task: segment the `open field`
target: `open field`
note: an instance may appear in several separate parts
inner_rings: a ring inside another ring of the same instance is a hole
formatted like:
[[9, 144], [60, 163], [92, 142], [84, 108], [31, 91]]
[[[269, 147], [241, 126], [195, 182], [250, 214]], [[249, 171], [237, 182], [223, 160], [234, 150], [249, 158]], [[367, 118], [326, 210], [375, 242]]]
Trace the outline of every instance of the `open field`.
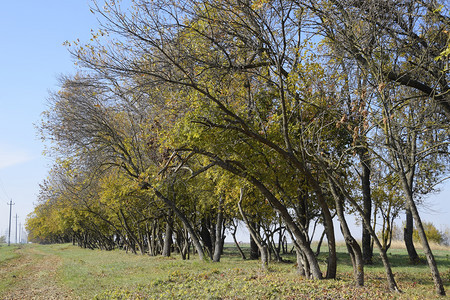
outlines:
[[[338, 247], [339, 257], [338, 280], [311, 281], [300, 278], [296, 273], [294, 256], [284, 257], [292, 262], [280, 263], [271, 263], [268, 271], [262, 272], [257, 261], [243, 261], [229, 244], [220, 263], [204, 262], [198, 261], [195, 255], [192, 260], [184, 261], [176, 255], [170, 258], [142, 256], [130, 254], [120, 251], [85, 250], [68, 244], [58, 245], [35, 245], [7, 246], [0, 247], [0, 299], [182, 299], [368, 299], [444, 299], [434, 295], [431, 278], [427, 265], [408, 265], [406, 251], [402, 249], [393, 249], [388, 252], [397, 281], [403, 293], [395, 294], [387, 291], [381, 261], [376, 256], [374, 265], [366, 267], [366, 288], [356, 288], [352, 287], [351, 264], [344, 247]], [[450, 291], [450, 249], [442, 247], [434, 251], [448, 295]], [[326, 269], [323, 255], [322, 270]]]

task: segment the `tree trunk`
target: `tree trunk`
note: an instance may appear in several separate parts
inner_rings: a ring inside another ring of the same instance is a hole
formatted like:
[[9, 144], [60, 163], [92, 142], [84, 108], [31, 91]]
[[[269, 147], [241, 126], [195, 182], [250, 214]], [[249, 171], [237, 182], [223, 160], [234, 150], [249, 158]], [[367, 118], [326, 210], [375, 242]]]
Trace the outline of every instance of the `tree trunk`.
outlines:
[[328, 253], [327, 268], [326, 279], [335, 279], [337, 271], [337, 262], [336, 245], [335, 240], [334, 227], [331, 214], [329, 210], [328, 205], [322, 204], [322, 211], [324, 218], [324, 225], [326, 232], [327, 237]]
[[143, 245], [142, 245], [133, 232], [130, 228], [128, 224], [128, 222], [124, 214], [122, 209], [119, 209], [120, 216], [122, 217], [122, 221], [124, 226], [125, 231], [127, 232], [127, 236], [129, 237], [132, 247], [132, 250], [134, 254], [137, 254], [135, 246], [137, 245], [141, 254], [143, 255], [144, 253]]
[[[202, 154], [210, 156], [214, 159], [214, 163], [226, 170], [227, 170], [234, 174], [242, 177], [249, 181], [253, 185], [262, 193], [277, 212], [279, 212], [288, 229], [289, 229], [298, 241], [298, 243], [302, 251], [305, 255], [310, 265], [312, 275], [314, 279], [323, 279], [318, 261], [304, 235], [293, 219], [286, 207], [272, 193], [263, 183], [247, 173], [243, 173], [232, 165], [206, 152], [201, 152]], [[240, 198], [242, 199], [243, 195], [243, 191], [242, 188]], [[334, 235], [330, 235], [329, 238], [334, 240]], [[333, 230], [332, 223], [330, 228], [328, 227], [329, 230]]]
[[300, 248], [305, 256], [308, 263], [307, 264], [312, 275], [312, 278], [317, 279], [321, 279], [323, 278], [318, 261], [305, 237], [294, 221], [284, 205], [279, 202], [278, 200], [263, 184], [252, 177], [249, 177], [250, 181], [254, 184], [271, 203], [274, 207], [280, 214], [286, 224], [288, 229], [292, 232], [292, 234], [298, 242]]
[[249, 221], [242, 208], [243, 193], [241, 188], [241, 196], [239, 201], [238, 204], [239, 211], [250, 233], [250, 234], [254, 241], [257, 245], [261, 255], [261, 265], [262, 269], [266, 270], [268, 266], [268, 248], [267, 244], [263, 241], [259, 234], [256, 230], [254, 226], [251, 225]]
[[413, 218], [412, 213], [409, 207], [407, 207], [405, 211], [406, 217], [406, 221], [404, 231], [404, 240], [405, 244], [408, 254], [410, 262], [410, 263], [417, 264], [420, 260], [415, 248], [413, 241]]
[[213, 257], [213, 247], [211, 234], [210, 229], [210, 223], [211, 223], [209, 219], [203, 218], [201, 222], [201, 227], [200, 236], [205, 247], [210, 258], [211, 260]]
[[[282, 114], [282, 131], [286, 147], [286, 151], [282, 151], [284, 156], [289, 158], [290, 161], [294, 162], [294, 165], [298, 167], [298, 170], [302, 172], [313, 188], [316, 193], [316, 196], [322, 210], [324, 221], [324, 226], [327, 234], [328, 248], [329, 255], [328, 256], [328, 260], [326, 278], [331, 279], [336, 278], [337, 266], [336, 246], [335, 241], [334, 227], [331, 214], [319, 184], [305, 164], [299, 161], [292, 149], [290, 141], [288, 125], [288, 118], [286, 110], [286, 106], [284, 96], [283, 78], [282, 73], [284, 72], [279, 71], [280, 83], [281, 106]], [[277, 68], [282, 69], [281, 65], [277, 63]]]
[[[395, 280], [386, 252], [383, 248], [376, 234], [370, 225], [367, 228], [372, 236], [373, 240], [380, 252], [380, 256], [384, 265], [388, 284], [390, 290], [398, 292], [400, 291]], [[365, 219], [364, 211], [347, 191], [343, 187], [338, 178], [330, 175], [330, 179], [332, 180], [336, 187], [338, 187], [341, 192], [345, 198], [349, 201], [358, 212], [363, 219]], [[370, 224], [370, 222], [366, 222], [366, 224]]]
[[[255, 260], [259, 259], [259, 249], [257, 244], [252, 235], [251, 233], [250, 236], [250, 258], [251, 260]], [[253, 225], [255, 229], [256, 227], [256, 223], [252, 223], [252, 227]]]
[[156, 256], [158, 254], [157, 245], [157, 234], [159, 234], [157, 230], [158, 226], [158, 224], [157, 220], [154, 220], [153, 222], [151, 234], [151, 244], [150, 244], [152, 251], [152, 256]]
[[318, 242], [315, 254], [317, 257], [320, 253], [321, 247], [321, 245], [323, 241], [323, 239], [326, 233], [325, 229], [322, 233], [320, 238]]
[[[362, 166], [361, 184], [362, 188], [363, 203], [363, 207], [365, 218], [362, 225], [362, 252], [363, 256], [364, 264], [372, 264], [373, 251], [372, 246], [370, 233], [367, 229], [370, 225], [372, 203], [371, 199], [370, 182], [370, 163], [369, 158], [367, 153], [367, 149], [362, 149], [359, 155]], [[369, 222], [369, 224], [364, 224], [366, 218]]]
[[216, 225], [215, 232], [216, 230], [215, 239], [215, 245], [214, 249], [213, 262], [219, 262], [220, 260], [221, 255], [223, 251], [222, 226], [223, 228], [223, 210], [222, 206], [224, 201], [222, 197], [221, 196], [219, 203]]
[[405, 192], [407, 192], [408, 207], [410, 210], [414, 219], [421, 242], [432, 276], [434, 283], [435, 289], [438, 294], [443, 296], [446, 295], [442, 280], [440, 276], [434, 256], [429, 245], [421, 219], [414, 201], [412, 197], [411, 189], [410, 189], [406, 178], [404, 173], [402, 173], [402, 181]]
[[146, 227], [146, 231], [147, 243], [148, 251], [149, 255], [154, 256], [154, 249], [152, 244], [154, 236], [152, 233], [154, 229], [153, 226], [150, 230], [148, 222], [145, 223]]
[[173, 240], [173, 213], [171, 209], [170, 208], [167, 216], [167, 220], [165, 233], [163, 250], [162, 255], [165, 257], [170, 257]]
[[344, 237], [349, 254], [350, 254], [353, 267], [353, 273], [356, 285], [359, 286], [364, 286], [364, 262], [362, 252], [360, 247], [356, 240], [352, 236], [349, 228], [345, 218], [343, 203], [343, 199], [338, 195], [336, 190], [334, 186], [330, 183], [330, 188], [334, 198], [336, 206], [336, 210], [340, 224], [341, 224], [341, 230]]
[[304, 265], [304, 260], [303, 256], [301, 252], [301, 249], [297, 246], [295, 246], [296, 252], [297, 267], [297, 271], [300, 276], [306, 276], [306, 272], [305, 269], [306, 269]]
[[[318, 181], [314, 177], [310, 170], [291, 153], [289, 153], [288, 156], [296, 166], [305, 176], [308, 182], [312, 187], [316, 194], [316, 198], [319, 204], [322, 211], [323, 219], [323, 225], [325, 229], [327, 238], [328, 248], [328, 256], [326, 278], [328, 279], [332, 279], [336, 278], [337, 266], [337, 259], [335, 237], [333, 221], [328, 204], [327, 203], [321, 187]], [[309, 250], [302, 249], [305, 255], [309, 257]], [[311, 261], [310, 267], [314, 270], [315, 268], [314, 266], [315, 262]], [[297, 234], [293, 231], [294, 235]], [[303, 242], [299, 245], [302, 246]]]
[[265, 270], [267, 269], [269, 261], [269, 253], [267, 244], [261, 244], [260, 250], [261, 254], [261, 268]]
[[204, 255], [203, 248], [197, 235], [194, 229], [189, 221], [183, 212], [180, 211], [175, 204], [175, 203], [166, 197], [158, 190], [154, 188], [153, 189], [154, 191], [156, 196], [162, 200], [166, 205], [170, 207], [185, 226], [188, 231], [190, 236], [191, 236], [192, 242], [195, 248], [196, 249], [200, 260], [204, 260]]
[[239, 243], [236, 238], [237, 224], [234, 223], [234, 219], [232, 222], [234, 226], [234, 229], [231, 234], [232, 234], [233, 239], [236, 246], [243, 260], [247, 259], [246, 258], [246, 257], [239, 244]]

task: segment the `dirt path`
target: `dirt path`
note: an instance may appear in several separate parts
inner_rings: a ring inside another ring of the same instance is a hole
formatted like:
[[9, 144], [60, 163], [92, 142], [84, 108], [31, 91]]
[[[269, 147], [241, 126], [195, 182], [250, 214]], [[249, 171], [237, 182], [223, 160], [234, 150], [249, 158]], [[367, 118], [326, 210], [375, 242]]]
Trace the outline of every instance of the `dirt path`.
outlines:
[[11, 288], [4, 292], [0, 293], [0, 299], [74, 299], [71, 292], [63, 289], [56, 281], [56, 273], [58, 268], [61, 264], [60, 258], [54, 255], [42, 252], [34, 248], [28, 247], [24, 247], [15, 251], [20, 256], [5, 263], [0, 266], [0, 280], [11, 283], [9, 285]]

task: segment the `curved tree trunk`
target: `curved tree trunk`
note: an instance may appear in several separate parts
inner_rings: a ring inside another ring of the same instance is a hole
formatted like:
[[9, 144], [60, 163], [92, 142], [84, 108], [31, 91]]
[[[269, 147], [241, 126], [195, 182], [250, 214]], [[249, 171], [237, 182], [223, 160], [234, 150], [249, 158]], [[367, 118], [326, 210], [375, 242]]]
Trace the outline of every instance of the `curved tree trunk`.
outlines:
[[402, 173], [402, 180], [403, 186], [407, 195], [408, 206], [416, 223], [416, 225], [421, 242], [433, 279], [436, 292], [440, 295], [446, 295], [442, 280], [440, 276], [434, 256], [428, 242], [418, 210], [412, 197], [411, 189], [409, 187], [408, 182], [404, 173]]
[[323, 278], [318, 261], [314, 253], [307, 242], [305, 237], [301, 231], [295, 223], [285, 206], [282, 205], [276, 198], [263, 184], [252, 177], [248, 178], [267, 198], [271, 203], [274, 207], [280, 214], [287, 226], [297, 241], [300, 248], [307, 259], [311, 274], [313, 279], [321, 279]]
[[364, 261], [362, 252], [360, 247], [356, 240], [352, 236], [349, 228], [345, 218], [343, 203], [343, 199], [338, 195], [334, 186], [330, 182], [330, 188], [332, 193], [335, 200], [336, 207], [336, 211], [341, 225], [341, 230], [345, 240], [348, 251], [350, 255], [353, 267], [353, 271], [355, 282], [357, 286], [364, 286]]
[[324, 225], [327, 237], [328, 247], [328, 258], [326, 278], [329, 279], [335, 279], [337, 271], [337, 261], [336, 246], [334, 228], [332, 217], [329, 209], [328, 205], [325, 200], [322, 191], [317, 182], [313, 179], [310, 179], [315, 182], [315, 186], [314, 190], [316, 191], [318, 200], [321, 208], [324, 220]]
[[239, 211], [250, 233], [250, 234], [254, 241], [257, 245], [261, 255], [261, 265], [262, 269], [266, 270], [268, 266], [269, 261], [268, 254], [268, 247], [259, 234], [255, 229], [250, 223], [242, 208], [243, 192], [241, 188], [241, 191], [240, 198], [238, 204]]
[[180, 211], [175, 204], [175, 203], [166, 197], [158, 190], [154, 188], [153, 187], [153, 192], [154, 190], [156, 196], [160, 199], [168, 206], [169, 206], [181, 221], [184, 225], [189, 233], [190, 236], [193, 244], [198, 254], [200, 260], [204, 260], [205, 256], [204, 255], [203, 248], [197, 235], [191, 224], [183, 212]]
[[305, 265], [303, 255], [302, 255], [300, 247], [299, 248], [296, 244], [295, 248], [296, 250], [297, 269], [298, 274], [301, 276], [306, 276], [307, 272], [307, 269]]
[[[296, 238], [301, 249], [308, 261], [310, 266], [312, 275], [314, 279], [323, 279], [319, 264], [305, 237], [285, 206], [281, 203], [263, 183], [246, 172], [242, 172], [242, 170], [237, 168], [233, 165], [226, 161], [222, 160], [213, 154], [205, 151], [201, 151], [197, 149], [198, 153], [207, 156], [213, 160], [215, 164], [226, 170], [249, 181], [253, 185], [262, 193], [277, 212], [278, 212], [288, 228]], [[334, 240], [334, 232], [329, 238]], [[329, 231], [333, 229], [331, 221], [331, 227], [328, 227]], [[283, 155], [287, 155], [286, 152], [282, 151]]]
[[144, 248], [140, 241], [138, 239], [134, 234], [132, 230], [129, 227], [128, 222], [124, 214], [122, 209], [119, 209], [120, 216], [122, 217], [122, 222], [124, 226], [125, 231], [126, 231], [131, 243], [128, 244], [131, 245], [132, 251], [135, 254], [137, 254], [137, 252], [135, 248], [135, 245], [138, 245], [139, 250], [142, 255], [144, 254]]
[[232, 222], [234, 229], [231, 233], [235, 244], [243, 260], [247, 259], [246, 258], [246, 257], [239, 244], [239, 243], [236, 238], [237, 227], [237, 223], [235, 223], [234, 219], [230, 222]]
[[[382, 246], [375, 232], [370, 225], [366, 227], [371, 234], [375, 244], [380, 252], [380, 256], [384, 266], [386, 274], [386, 277], [390, 290], [398, 292], [400, 291], [395, 280], [385, 249]], [[339, 181], [339, 179], [335, 177], [330, 175], [330, 180], [332, 180], [336, 187], [338, 187], [343, 195], [353, 206], [359, 213], [362, 218], [365, 219], [364, 211], [345, 189]], [[365, 224], [370, 224], [367, 219]]]
[[[332, 279], [336, 278], [337, 266], [337, 261], [336, 246], [333, 219], [331, 215], [329, 207], [325, 199], [322, 189], [320, 185], [314, 177], [311, 172], [305, 165], [298, 161], [296, 157], [291, 153], [287, 153], [288, 157], [294, 162], [296, 166], [305, 176], [308, 182], [312, 187], [316, 194], [316, 196], [323, 214], [324, 224], [323, 224], [326, 232], [328, 245], [328, 258], [326, 278], [328, 279]], [[304, 255], [307, 255], [306, 251]]]

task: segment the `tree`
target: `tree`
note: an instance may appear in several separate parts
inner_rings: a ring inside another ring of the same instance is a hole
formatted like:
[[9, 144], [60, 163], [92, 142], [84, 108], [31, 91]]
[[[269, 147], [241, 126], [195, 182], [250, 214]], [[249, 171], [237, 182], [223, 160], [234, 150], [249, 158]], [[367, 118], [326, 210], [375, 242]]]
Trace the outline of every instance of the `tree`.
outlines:
[[[399, 186], [399, 180], [391, 174], [385, 176], [381, 176], [378, 178], [386, 178], [383, 180], [375, 180], [376, 187], [373, 192], [374, 204], [374, 218], [375, 220], [378, 212], [380, 212], [382, 221], [382, 226], [379, 232], [380, 239], [381, 239], [383, 248], [387, 250], [390, 248], [391, 242], [394, 237], [395, 219], [397, 219], [401, 210], [404, 208], [404, 198], [402, 194], [398, 192]], [[380, 171], [378, 175], [382, 175]]]
[[[369, 261], [372, 241], [379, 248], [390, 290], [398, 290], [387, 255], [393, 220], [405, 199], [418, 225], [417, 196], [429, 189], [447, 170], [442, 160], [446, 154], [446, 129], [440, 109], [445, 112], [445, 103], [427, 107], [424, 103], [435, 103], [445, 99], [445, 70], [440, 69], [442, 56], [434, 62], [418, 56], [438, 50], [441, 36], [437, 31], [445, 29], [446, 19], [433, 11], [421, 16], [423, 4], [400, 3], [400, 7], [409, 13], [410, 20], [387, 9], [393, 2], [322, 1], [318, 3], [289, 1], [165, 1], [139, 1], [126, 13], [116, 1], [106, 3], [104, 9], [94, 3], [93, 11], [103, 20], [101, 29], [86, 46], [76, 42], [71, 50], [83, 71], [76, 76], [63, 78], [61, 90], [51, 96], [51, 108], [45, 115], [41, 128], [45, 136], [52, 140], [59, 167], [63, 167], [62, 188], [46, 190], [45, 199], [55, 200], [41, 205], [32, 221], [39, 237], [48, 228], [52, 238], [72, 234], [86, 247], [102, 247], [119, 244], [134, 252], [170, 255], [173, 244], [186, 257], [191, 241], [201, 259], [208, 254], [214, 262], [220, 261], [227, 218], [244, 220], [260, 250], [264, 267], [272, 255], [281, 260], [274, 236], [289, 233], [295, 246], [300, 273], [309, 278], [324, 278], [316, 255], [311, 248], [310, 228], [319, 222], [324, 226], [328, 244], [327, 278], [336, 278], [337, 262], [333, 217], [337, 215], [352, 261], [356, 285], [364, 285], [364, 257]], [[350, 230], [344, 213], [354, 211], [360, 215], [365, 230], [362, 250]], [[383, 235], [378, 237], [371, 223], [371, 210], [384, 216]], [[422, 38], [411, 33], [418, 29], [405, 21], [422, 22], [432, 31]], [[430, 93], [423, 85], [436, 87], [436, 94]], [[391, 191], [400, 182], [403, 192]], [[429, 147], [436, 139], [443, 143]], [[120, 240], [110, 243], [112, 235]], [[245, 187], [245, 198], [239, 189]], [[57, 213], [60, 204], [64, 213]], [[67, 216], [70, 224], [61, 221]]]
[[448, 34], [450, 27], [450, 20], [448, 12], [448, 7], [435, 0], [413, 1], [353, 1], [339, 0], [337, 1], [311, 1], [309, 6], [317, 15], [318, 26], [324, 29], [323, 33], [334, 45], [342, 53], [354, 61], [369, 74], [380, 79], [379, 82], [389, 82], [414, 89], [440, 107], [448, 120], [450, 116], [450, 99], [448, 94], [449, 88], [449, 70], [446, 65], [444, 57], [448, 46]]
[[[148, 178], [156, 173], [157, 165], [163, 163], [168, 157], [167, 149], [161, 149], [157, 139], [159, 132], [162, 128], [160, 121], [169, 124], [171, 118], [160, 119], [153, 117], [160, 112], [155, 109], [160, 104], [155, 94], [152, 102], [146, 102], [149, 95], [143, 93], [139, 94], [135, 93], [130, 96], [127, 91], [112, 83], [113, 87], [107, 85], [108, 81], [87, 76], [83, 77], [78, 76], [74, 78], [66, 78], [61, 91], [53, 95], [53, 110], [48, 112], [45, 116], [46, 120], [42, 123], [42, 132], [56, 144], [62, 155], [70, 155], [82, 165], [87, 163], [94, 167], [94, 172], [101, 173], [111, 168], [117, 168], [126, 174], [129, 179], [139, 182], [139, 189], [150, 190], [150, 199], [158, 198], [180, 218], [187, 228], [200, 257], [203, 257], [203, 248], [190, 222], [183, 211], [181, 211], [170, 194], [165, 195], [157, 188], [163, 188], [173, 180], [173, 175], [161, 177], [151, 185]], [[124, 214], [119, 215], [126, 230], [127, 222]]]
[[[336, 258], [332, 218], [327, 203], [320, 186], [307, 165], [293, 152], [288, 121], [288, 108], [295, 106], [299, 99], [296, 90], [289, 90], [289, 71], [297, 72], [300, 53], [292, 50], [298, 48], [302, 41], [297, 38], [302, 29], [298, 25], [301, 9], [293, 3], [286, 5], [283, 1], [260, 7], [244, 3], [224, 2], [220, 4], [190, 2], [180, 6], [169, 1], [162, 6], [158, 3], [145, 3], [146, 9], [139, 10], [133, 18], [129, 18], [120, 12], [118, 6], [111, 4], [107, 12], [97, 9], [107, 21], [104, 31], [113, 32], [129, 40], [126, 44], [136, 45], [131, 52], [119, 39], [112, 46], [118, 49], [108, 49], [101, 45], [97, 48], [93, 44], [81, 47], [74, 53], [80, 60], [80, 64], [102, 73], [108, 72], [108, 76], [119, 76], [141, 75], [149, 82], [163, 82], [171, 84], [179, 90], [189, 91], [192, 106], [201, 114], [197, 116], [197, 122], [207, 127], [225, 128], [229, 131], [234, 131], [276, 151], [284, 160], [288, 160], [310, 181], [322, 210], [326, 227], [330, 253], [328, 277], [333, 278], [336, 272]], [[256, 126], [267, 124], [266, 116], [260, 123], [249, 122], [253, 116], [259, 116], [254, 106], [259, 94], [268, 92], [276, 96], [271, 106], [277, 110], [276, 122], [267, 123], [275, 129], [281, 129], [284, 133], [281, 140], [265, 137]], [[162, 15], [147, 16], [146, 11], [165, 11]], [[284, 38], [265, 33], [278, 31], [284, 32]], [[180, 15], [185, 16], [190, 22], [180, 23]], [[143, 56], [148, 60], [142, 64], [136, 64]], [[91, 53], [101, 53], [100, 59]], [[314, 273], [320, 277], [318, 268]], [[196, 151], [201, 155], [207, 152]], [[141, 53], [139, 49], [148, 49]], [[247, 83], [242, 87], [242, 80]], [[249, 89], [252, 85], [257, 89]]]
[[[448, 120], [450, 116], [450, 108], [448, 94], [448, 70], [442, 60], [436, 59], [448, 45], [448, 38], [444, 32], [448, 32], [449, 20], [443, 12], [444, 8], [435, 1], [407, 1], [403, 2], [385, 1], [381, 2], [377, 1], [325, 1], [320, 3], [310, 2], [309, 7], [317, 16], [317, 26], [323, 29], [323, 33], [336, 50], [342, 54], [341, 58], [352, 60], [372, 78], [380, 91], [386, 84], [391, 82], [393, 86], [403, 86], [417, 91], [433, 104], [438, 105]], [[443, 296], [445, 293], [430, 250], [427, 250], [427, 256], [435, 283], [436, 291]], [[407, 192], [408, 206], [416, 222], [420, 224], [420, 219], [410, 192]], [[407, 181], [407, 175], [399, 176], [406, 192], [411, 186]], [[361, 19], [362, 14], [367, 17]], [[424, 241], [426, 238], [422, 231]], [[425, 244], [423, 248], [428, 249]]]
[[[426, 235], [428, 240], [435, 243], [440, 244], [443, 242], [443, 233], [441, 232], [434, 226], [432, 222], [424, 222], [423, 225], [425, 232]], [[417, 230], [414, 230], [413, 237], [414, 235], [414, 240], [419, 242], [420, 238], [419, 234]]]
[[441, 231], [442, 233], [443, 240], [442, 243], [447, 246], [450, 246], [450, 229], [449, 227], [445, 227], [445, 229]]
[[[446, 135], [447, 130], [445, 125], [438, 122], [433, 122], [433, 107], [427, 106], [423, 107], [419, 101], [406, 100], [403, 105], [399, 108], [394, 104], [395, 100], [388, 96], [384, 91], [380, 91], [383, 108], [384, 131], [386, 135], [386, 143], [390, 157], [393, 163], [392, 167], [398, 176], [406, 198], [407, 207], [410, 211], [416, 223], [421, 239], [422, 243], [438, 294], [444, 295], [445, 292], [433, 254], [428, 244], [424, 229], [417, 208], [416, 201], [414, 200], [415, 184], [426, 190], [433, 189], [441, 173], [447, 167], [444, 165], [439, 166], [441, 162], [439, 156], [445, 159], [448, 154], [448, 143]], [[426, 174], [424, 183], [416, 178], [416, 168], [422, 168], [421, 175]], [[429, 176], [431, 172], [434, 176]], [[431, 138], [432, 142], [428, 139]]]

